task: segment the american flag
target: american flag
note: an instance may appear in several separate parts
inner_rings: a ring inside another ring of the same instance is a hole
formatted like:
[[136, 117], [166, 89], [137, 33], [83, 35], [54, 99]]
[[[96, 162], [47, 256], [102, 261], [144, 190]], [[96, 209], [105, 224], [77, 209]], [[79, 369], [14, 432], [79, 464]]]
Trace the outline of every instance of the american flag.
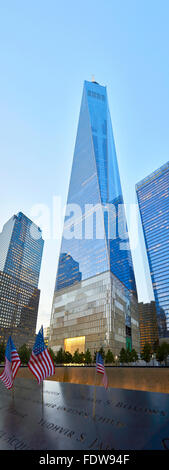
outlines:
[[5, 354], [5, 367], [3, 372], [0, 376], [0, 380], [2, 380], [7, 389], [11, 389], [13, 385], [14, 379], [19, 368], [21, 363], [21, 361], [15, 347], [13, 342], [11, 336], [10, 336], [7, 343]]
[[54, 364], [50, 354], [44, 342], [43, 332], [43, 328], [42, 326], [37, 336], [35, 342], [29, 362], [28, 361], [28, 366], [31, 371], [35, 376], [39, 384], [41, 384], [39, 383], [45, 379], [45, 378], [54, 374], [55, 370]]
[[103, 384], [106, 390], [108, 387], [108, 382], [107, 375], [105, 370], [104, 363], [103, 359], [100, 353], [97, 353], [96, 358], [96, 372], [103, 374]]

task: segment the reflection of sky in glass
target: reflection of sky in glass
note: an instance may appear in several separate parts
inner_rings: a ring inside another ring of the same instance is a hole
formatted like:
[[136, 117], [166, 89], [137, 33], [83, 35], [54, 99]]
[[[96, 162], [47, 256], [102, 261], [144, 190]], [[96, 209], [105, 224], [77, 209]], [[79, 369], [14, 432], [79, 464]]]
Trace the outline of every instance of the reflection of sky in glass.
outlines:
[[9, 246], [4, 267], [4, 272], [32, 285], [35, 287], [38, 287], [39, 276], [44, 242], [41, 236], [41, 231], [40, 234], [40, 238], [33, 238], [30, 229], [32, 225], [32, 221], [20, 212], [14, 217], [15, 221]]
[[137, 194], [146, 246], [154, 294], [158, 319], [159, 332], [160, 336], [169, 336], [169, 161], [168, 163], [137, 184]]

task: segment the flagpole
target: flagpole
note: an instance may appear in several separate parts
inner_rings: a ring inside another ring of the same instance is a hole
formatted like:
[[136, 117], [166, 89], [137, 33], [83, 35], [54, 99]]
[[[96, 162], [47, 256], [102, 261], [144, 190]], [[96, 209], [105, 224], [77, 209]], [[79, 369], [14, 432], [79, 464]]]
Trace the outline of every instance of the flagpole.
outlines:
[[[42, 380], [42, 411], [43, 409], [43, 378]], [[43, 325], [41, 325], [41, 329], [42, 335], [43, 337]], [[44, 336], [43, 339], [44, 341]]]
[[14, 402], [14, 379], [12, 369], [11, 367], [12, 381], [13, 381], [12, 390], [12, 399]]
[[95, 369], [95, 376], [94, 391], [93, 406], [93, 419], [95, 419], [95, 415], [96, 401], [96, 366]]
[[42, 408], [43, 406], [43, 379], [42, 381]]

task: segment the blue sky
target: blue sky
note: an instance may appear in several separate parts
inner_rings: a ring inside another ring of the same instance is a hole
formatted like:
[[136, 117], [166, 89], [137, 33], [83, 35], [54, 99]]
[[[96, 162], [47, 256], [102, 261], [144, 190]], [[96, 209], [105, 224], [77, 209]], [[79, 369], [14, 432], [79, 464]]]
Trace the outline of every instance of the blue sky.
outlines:
[[[84, 80], [91, 80], [93, 74], [99, 83], [107, 86], [109, 102], [124, 199], [126, 203], [136, 203], [135, 184], [144, 177], [168, 161], [169, 137], [168, 127], [169, 115], [169, 1], [144, 0], [138, 1], [121, 0], [89, 1], [65, 0], [10, 1], [0, 2], [0, 154], [1, 158], [0, 211], [0, 231], [5, 222], [15, 213], [21, 210], [29, 217], [32, 213], [32, 208], [37, 204], [46, 204], [52, 212], [53, 196], [60, 196], [64, 204], [66, 200]], [[47, 240], [45, 244], [40, 280], [41, 295], [38, 324], [44, 323], [44, 327], [49, 323], [60, 240]], [[139, 297], [140, 300], [147, 300], [145, 275], [141, 259], [141, 252], [138, 248], [133, 254], [134, 265]]]

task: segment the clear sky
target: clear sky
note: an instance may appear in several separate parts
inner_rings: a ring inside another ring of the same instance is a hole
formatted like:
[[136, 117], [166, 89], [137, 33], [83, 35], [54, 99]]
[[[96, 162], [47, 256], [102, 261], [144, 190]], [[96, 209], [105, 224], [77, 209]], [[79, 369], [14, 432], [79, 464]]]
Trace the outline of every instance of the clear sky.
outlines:
[[[91, 80], [93, 74], [99, 83], [107, 86], [109, 102], [124, 199], [127, 204], [136, 202], [135, 184], [167, 161], [169, 154], [169, 134], [168, 130], [169, 108], [169, 2], [152, 0], [63, 0], [9, 1], [0, 1], [0, 142], [1, 172], [0, 197], [1, 204], [0, 217], [0, 231], [5, 222], [15, 213], [21, 211], [32, 219], [36, 204], [44, 204], [49, 210], [52, 219], [53, 198], [59, 195], [64, 205], [66, 201], [84, 79]], [[41, 290], [38, 324], [49, 324], [60, 242], [49, 238], [45, 243], [39, 286]], [[133, 257], [139, 300], [148, 300], [145, 277], [140, 248], [133, 251]], [[38, 217], [34, 216], [35, 223]]]

